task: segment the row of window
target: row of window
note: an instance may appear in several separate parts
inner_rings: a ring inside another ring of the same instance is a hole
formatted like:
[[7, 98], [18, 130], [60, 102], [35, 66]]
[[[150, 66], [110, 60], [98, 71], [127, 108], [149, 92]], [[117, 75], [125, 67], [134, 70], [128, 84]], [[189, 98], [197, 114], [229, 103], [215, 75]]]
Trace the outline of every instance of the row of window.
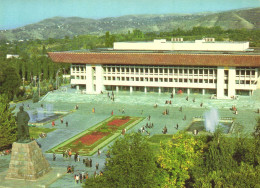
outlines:
[[167, 68], [137, 68], [113, 67], [107, 67], [105, 68], [104, 69], [104, 73], [109, 74], [121, 73], [122, 74], [167, 74], [174, 74], [172, 73], [179, 74], [190, 74], [211, 75], [215, 74], [216, 76], [217, 70], [215, 69], [197, 69], [199, 68], [193, 69], [185, 69]]
[[186, 79], [178, 78], [180, 79], [174, 78], [176, 79], [170, 78], [157, 78], [139, 77], [106, 77], [105, 75], [104, 80], [113, 81], [129, 81], [152, 82], [171, 82], [188, 83], [215, 83], [218, 81], [215, 79]]

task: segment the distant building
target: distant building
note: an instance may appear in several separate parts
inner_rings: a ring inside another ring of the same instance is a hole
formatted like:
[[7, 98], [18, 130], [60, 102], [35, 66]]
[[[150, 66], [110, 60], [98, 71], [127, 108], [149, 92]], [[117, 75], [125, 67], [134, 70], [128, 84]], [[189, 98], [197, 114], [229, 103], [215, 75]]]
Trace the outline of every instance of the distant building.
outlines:
[[19, 55], [9, 54], [7, 54], [6, 57], [7, 59], [12, 58], [19, 58]]
[[260, 53], [252, 52], [249, 48], [249, 42], [217, 42], [212, 38], [206, 38], [202, 40], [197, 40], [193, 42], [183, 42], [182, 38], [166, 41], [165, 39], [155, 40], [152, 42], [115, 42], [113, 50], [96, 50], [85, 52], [50, 52], [48, 54], [53, 61], [59, 63], [71, 63], [71, 85], [85, 85], [87, 93], [99, 93], [105, 90], [113, 90], [118, 91], [120, 90], [150, 92], [172, 92], [176, 93], [180, 90], [187, 94], [191, 93], [214, 94], [219, 98], [231, 97], [241, 93], [250, 95], [259, 87], [260, 79], [259, 73], [260, 63]]

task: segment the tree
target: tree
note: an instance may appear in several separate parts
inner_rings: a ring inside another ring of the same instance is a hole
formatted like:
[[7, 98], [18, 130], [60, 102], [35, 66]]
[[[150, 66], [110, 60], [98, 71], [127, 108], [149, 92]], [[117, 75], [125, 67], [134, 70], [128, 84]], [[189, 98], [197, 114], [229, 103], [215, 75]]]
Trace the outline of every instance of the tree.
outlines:
[[7, 148], [9, 148], [12, 143], [16, 141], [17, 137], [17, 130], [16, 123], [14, 115], [12, 111], [13, 111], [15, 107], [10, 108], [8, 97], [5, 95], [0, 95], [0, 150]]
[[189, 179], [190, 175], [189, 170], [195, 165], [195, 161], [202, 155], [203, 142], [195, 139], [192, 135], [188, 135], [187, 133], [182, 133], [180, 132], [174, 135], [172, 140], [167, 143], [161, 143], [160, 155], [158, 159], [158, 163], [165, 173], [163, 175], [162, 187], [184, 187], [185, 181]]
[[[112, 158], [107, 158], [107, 162], [103, 177], [102, 175], [98, 181], [99, 182], [106, 185], [106, 187], [153, 187], [156, 183], [156, 175], [157, 169], [155, 161], [155, 156], [147, 142], [147, 138], [143, 136], [139, 133], [133, 133], [125, 135], [124, 137], [117, 139], [114, 144], [109, 148], [109, 152]], [[93, 179], [87, 182], [87, 187], [93, 186], [97, 182], [93, 183]], [[100, 185], [96, 186], [100, 188]]]
[[32, 97], [33, 103], [35, 103], [39, 101], [38, 89], [37, 91], [33, 93], [33, 99]]
[[3, 68], [3, 70], [0, 74], [0, 93], [4, 93], [7, 94], [8, 98], [10, 99], [14, 98], [13, 97], [17, 92], [19, 88], [21, 81], [18, 73], [16, 69], [10, 66], [5, 67], [7, 68]]

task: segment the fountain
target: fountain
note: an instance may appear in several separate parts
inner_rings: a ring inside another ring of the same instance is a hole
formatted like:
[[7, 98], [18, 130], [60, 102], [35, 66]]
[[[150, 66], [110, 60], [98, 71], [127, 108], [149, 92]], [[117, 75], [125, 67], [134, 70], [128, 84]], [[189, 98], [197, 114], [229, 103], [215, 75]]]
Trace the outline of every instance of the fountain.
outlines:
[[219, 118], [218, 112], [217, 109], [212, 108], [210, 111], [206, 112], [205, 112], [203, 117], [195, 117], [190, 125], [187, 129], [186, 131], [192, 132], [195, 135], [202, 131], [206, 132], [205, 131], [213, 133], [218, 126], [223, 132], [227, 134], [231, 132], [234, 122], [233, 118], [226, 117], [224, 118]]
[[53, 111], [53, 104], [46, 104], [46, 111], [45, 109], [41, 107], [36, 109], [35, 111], [29, 110], [28, 113], [30, 117], [30, 119], [29, 123], [33, 125], [41, 124], [46, 123], [50, 121], [54, 120], [63, 116], [69, 113], [70, 112], [57, 112]]
[[216, 109], [212, 108], [209, 112], [205, 112], [204, 117], [204, 123], [206, 131], [210, 132], [214, 132], [216, 128], [219, 124], [219, 120], [218, 111]]

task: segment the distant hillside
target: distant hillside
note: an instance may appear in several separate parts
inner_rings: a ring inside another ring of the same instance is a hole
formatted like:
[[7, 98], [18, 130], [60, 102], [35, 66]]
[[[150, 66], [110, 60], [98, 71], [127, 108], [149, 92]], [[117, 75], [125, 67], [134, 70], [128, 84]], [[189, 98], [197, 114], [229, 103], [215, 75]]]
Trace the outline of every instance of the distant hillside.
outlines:
[[70, 17], [66, 18], [62, 17], [56, 17], [44, 20], [40, 22], [11, 30], [4, 31], [0, 31], [0, 39], [14, 40], [60, 38], [64, 38], [64, 36], [70, 36], [92, 34], [98, 35], [103, 34], [107, 31], [114, 33], [125, 33], [134, 29], [139, 29], [145, 32], [151, 32], [170, 31], [174, 29], [181, 28], [185, 30], [189, 30], [195, 26], [202, 26], [207, 27], [220, 26], [224, 29], [237, 29], [241, 28], [252, 29], [260, 29], [260, 24], [259, 20], [260, 14], [260, 8], [255, 8], [251, 9], [235, 10], [230, 11], [215, 13], [184, 14], [173, 14], [151, 15], [131, 15], [119, 17], [114, 17], [99, 19], [91, 19], [75, 17]]

